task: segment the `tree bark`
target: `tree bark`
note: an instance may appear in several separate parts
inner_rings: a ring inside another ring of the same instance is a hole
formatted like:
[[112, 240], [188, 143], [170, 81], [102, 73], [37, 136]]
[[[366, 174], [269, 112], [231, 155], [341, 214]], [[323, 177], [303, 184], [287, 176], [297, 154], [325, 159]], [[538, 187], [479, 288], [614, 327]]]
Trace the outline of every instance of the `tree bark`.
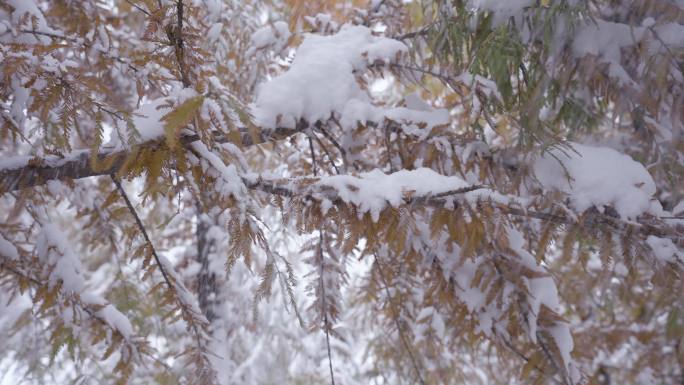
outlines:
[[213, 218], [203, 213], [202, 204], [196, 204], [197, 220], [196, 237], [197, 235], [197, 261], [201, 266], [197, 276], [197, 292], [200, 309], [210, 323], [210, 324], [217, 318], [216, 307], [218, 291], [216, 274], [210, 269], [211, 257], [212, 253], [216, 246], [214, 239], [209, 237], [209, 230], [215, 224]]

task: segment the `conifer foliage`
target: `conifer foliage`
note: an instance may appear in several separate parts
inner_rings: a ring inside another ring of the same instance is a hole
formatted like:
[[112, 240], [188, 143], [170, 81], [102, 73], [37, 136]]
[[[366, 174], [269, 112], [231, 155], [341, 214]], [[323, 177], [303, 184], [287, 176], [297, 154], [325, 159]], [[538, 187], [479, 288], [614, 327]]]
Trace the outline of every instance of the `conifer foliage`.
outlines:
[[0, 0], [0, 376], [0, 382], [115, 384], [671, 384], [684, 382], [684, 6], [681, 1], [480, 0], [262, 1], [202, 0]]

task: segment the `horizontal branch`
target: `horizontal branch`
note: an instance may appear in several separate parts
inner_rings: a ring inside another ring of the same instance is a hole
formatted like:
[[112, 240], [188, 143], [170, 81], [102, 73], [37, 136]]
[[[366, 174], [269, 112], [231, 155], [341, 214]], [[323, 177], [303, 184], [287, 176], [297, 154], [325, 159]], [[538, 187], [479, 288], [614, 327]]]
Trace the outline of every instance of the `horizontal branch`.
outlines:
[[[73, 180], [93, 176], [114, 174], [121, 169], [132, 150], [114, 150], [102, 149], [96, 156], [96, 162], [91, 162], [91, 153], [87, 150], [80, 150], [67, 157], [52, 156], [43, 158], [35, 158], [25, 157], [14, 162], [10, 159], [3, 162], [10, 165], [0, 170], [0, 194], [26, 188], [42, 185], [51, 180]], [[662, 223], [655, 217], [656, 224], [648, 218], [641, 218], [635, 222], [629, 222], [595, 210], [586, 210], [579, 219], [568, 214], [544, 212], [521, 208], [517, 205], [508, 205], [499, 203], [495, 205], [501, 213], [515, 217], [531, 218], [563, 225], [579, 225], [587, 229], [609, 228], [614, 231], [622, 232], [633, 231], [637, 234], [671, 239], [677, 246], [684, 247], [684, 236], [679, 228]], [[329, 186], [323, 186], [319, 189], [311, 188], [293, 188], [292, 180], [275, 180], [253, 179], [244, 177], [243, 182], [248, 189], [285, 197], [316, 201], [327, 200], [335, 206], [349, 204], [342, 199], [337, 191]], [[271, 141], [281, 140], [311, 127], [306, 121], [300, 120], [295, 128], [277, 128], [271, 131], [248, 132], [246, 129], [240, 132], [240, 145], [246, 147]], [[469, 186], [462, 189], [421, 196], [404, 197], [402, 204], [443, 207], [452, 196], [463, 195], [472, 191], [485, 189], [485, 186]], [[179, 142], [186, 147], [200, 139], [198, 134], [181, 136]], [[152, 148], [164, 145], [164, 139], [157, 139], [136, 145], [145, 148]], [[220, 143], [231, 142], [226, 136], [216, 133], [213, 140]], [[455, 200], [451, 204], [458, 205], [460, 200]], [[107, 165], [103, 167], [94, 167], [103, 164]]]
[[[136, 145], [133, 149], [112, 149], [102, 148], [94, 157], [90, 150], [77, 150], [64, 156], [31, 157], [27, 156], [8, 158], [0, 162], [0, 194], [42, 185], [51, 180], [73, 180], [95, 176], [115, 174], [122, 168], [129, 155], [135, 150], [139, 150], [144, 148], [153, 149], [164, 145], [164, 138], [144, 142]], [[240, 145], [247, 147], [271, 141], [281, 140], [306, 129], [310, 126], [306, 121], [300, 120], [295, 128], [279, 128], [269, 131], [262, 130], [251, 132], [246, 129], [240, 131]], [[184, 146], [200, 140], [200, 136], [196, 134], [181, 136], [179, 141]], [[213, 140], [220, 143], [231, 142], [229, 138], [222, 134], [216, 133]]]
[[[586, 210], [576, 217], [569, 214], [539, 211], [532, 209], [525, 209], [514, 203], [507, 204], [499, 200], [492, 205], [502, 214], [514, 217], [536, 219], [546, 222], [551, 222], [561, 225], [577, 225], [592, 231], [603, 228], [622, 233], [633, 232], [634, 235], [651, 236], [670, 239], [680, 247], [684, 247], [684, 231], [679, 227], [669, 225], [665, 223], [653, 223], [651, 219], [658, 221], [658, 217], [653, 218], [643, 217], [634, 222], [628, 221], [600, 212], [594, 208]], [[345, 201], [335, 189], [324, 186], [320, 189], [314, 189], [307, 187], [300, 190], [289, 187], [294, 184], [289, 180], [281, 184], [276, 181], [254, 180], [242, 179], [246, 186], [250, 189], [288, 198], [297, 198], [305, 200], [319, 202], [325, 199], [335, 206], [339, 206], [353, 203]], [[468, 196], [469, 193], [481, 190], [489, 190], [485, 185], [473, 185], [441, 193], [416, 196], [407, 196], [403, 198], [401, 205], [438, 207], [442, 208], [448, 206], [455, 208], [467, 202], [475, 203], [487, 200], [487, 193], [482, 194], [478, 191], [475, 196]], [[457, 200], [458, 195], [463, 198]]]

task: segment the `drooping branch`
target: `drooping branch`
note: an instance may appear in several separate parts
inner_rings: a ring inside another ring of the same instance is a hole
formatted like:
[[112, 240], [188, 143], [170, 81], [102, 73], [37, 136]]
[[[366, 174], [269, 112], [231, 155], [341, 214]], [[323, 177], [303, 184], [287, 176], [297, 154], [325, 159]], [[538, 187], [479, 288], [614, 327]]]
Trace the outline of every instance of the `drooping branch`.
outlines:
[[143, 236], [145, 241], [168, 288], [184, 321], [185, 321], [189, 331], [192, 330], [196, 345], [196, 372], [199, 376], [199, 384], [216, 384], [216, 374], [206, 356], [208, 352], [208, 341], [205, 330], [208, 325], [208, 320], [203, 316], [199, 310], [194, 308], [191, 303], [186, 302], [188, 297], [187, 290], [176, 274], [173, 271], [168, 261], [159, 256], [151, 240], [143, 223], [120, 182], [113, 174], [111, 177], [118, 191], [122, 197], [130, 213], [133, 217], [139, 230]]
[[171, 279], [165, 268], [165, 266], [161, 261], [143, 223], [124, 189], [119, 180], [113, 175], [110, 176], [117, 189], [124, 201], [129, 211], [134, 218], [137, 226], [144, 238], [146, 243], [149, 248], [151, 253], [155, 260], [162, 275], [164, 280], [170, 289], [175, 289], [174, 285], [171, 281]]
[[[326, 344], [329, 367], [331, 381], [331, 385], [335, 385], [335, 380], [333, 366], [332, 353], [330, 341], [330, 331], [332, 328], [331, 321], [328, 316], [328, 308], [326, 299], [325, 280], [324, 278], [325, 274], [325, 258], [323, 248], [325, 235], [323, 225], [319, 230], [319, 241], [317, 253], [320, 271], [319, 280], [319, 285], [321, 293], [321, 312], [323, 316], [324, 325], [323, 329], [326, 337]], [[316, 136], [312, 131], [310, 137], [309, 135], [308, 140], [312, 161], [313, 172], [314, 176], [318, 176], [317, 165], [313, 143], [311, 136]]]

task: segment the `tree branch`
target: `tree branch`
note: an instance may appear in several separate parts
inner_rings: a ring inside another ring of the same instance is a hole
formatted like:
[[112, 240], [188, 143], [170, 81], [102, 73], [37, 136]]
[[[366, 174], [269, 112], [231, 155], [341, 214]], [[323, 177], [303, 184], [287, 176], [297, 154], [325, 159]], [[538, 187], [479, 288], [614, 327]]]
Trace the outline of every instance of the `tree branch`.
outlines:
[[[96, 155], [96, 162], [91, 162], [92, 156], [88, 150], [80, 150], [67, 157], [57, 157], [33, 158], [27, 157], [4, 160], [11, 165], [0, 170], [0, 194], [45, 184], [51, 180], [79, 179], [92, 176], [116, 174], [123, 166], [132, 150], [120, 150], [114, 151], [105, 149]], [[638, 234], [645, 236], [651, 235], [670, 239], [682, 248], [684, 244], [684, 235], [676, 227], [650, 222], [648, 218], [642, 217], [632, 223], [591, 209], [584, 212], [579, 220], [571, 215], [525, 209], [510, 204], [496, 203], [495, 207], [501, 212], [507, 215], [531, 218], [567, 225], [576, 224], [591, 230], [606, 226], [615, 231], [624, 232], [631, 228]], [[313, 191], [305, 188], [294, 189], [291, 180], [267, 180], [242, 178], [247, 188], [285, 197], [317, 201], [326, 198], [336, 205], [347, 204], [334, 189]], [[248, 146], [288, 137], [309, 127], [308, 123], [302, 120], [295, 128], [278, 128], [269, 133], [260, 132], [258, 137], [244, 130], [241, 134], [242, 146]], [[402, 203], [410, 205], [415, 204], [437, 207], [444, 207], [447, 198], [486, 188], [483, 186], [468, 186], [468, 187], [442, 193], [422, 196], [406, 197]], [[180, 142], [185, 146], [199, 140], [199, 135], [181, 136]], [[164, 145], [163, 140], [153, 140], [137, 146], [148, 148]], [[230, 142], [223, 134], [216, 134], [214, 140], [218, 142]], [[12, 166], [13, 163], [23, 163], [19, 166]]]
[[118, 179], [113, 174], [110, 175], [112, 180], [123, 199], [129, 211], [134, 218], [139, 230], [142, 234], [156, 262], [165, 282], [170, 289], [175, 290], [175, 287], [171, 281], [163, 263], [161, 261], [143, 223], [142, 222], [133, 205]]
[[[563, 213], [546, 212], [522, 208], [512, 203], [507, 203], [492, 202], [493, 208], [506, 215], [537, 219], [547, 222], [552, 222], [563, 225], [578, 225], [591, 231], [607, 227], [616, 232], [623, 233], [630, 231], [643, 236], [651, 235], [670, 239], [680, 247], [684, 247], [684, 234], [674, 226], [650, 223], [647, 217], [640, 218], [635, 221], [627, 221], [600, 212], [595, 208], [586, 210], [578, 214], [579, 218], [572, 215]], [[310, 188], [296, 189], [285, 187], [294, 185], [291, 180], [278, 181], [250, 180], [244, 179], [244, 183], [250, 189], [290, 198], [297, 198], [310, 201], [319, 201], [326, 199], [336, 206], [340, 206], [348, 204], [334, 189], [327, 189], [323, 188], [316, 190]], [[449, 198], [454, 208], [465, 203], [452, 198], [479, 190], [486, 190], [487, 186], [479, 185], [474, 185], [441, 193], [416, 196], [404, 197], [402, 204], [407, 205], [417, 205], [444, 208]], [[473, 203], [477, 203], [481, 200], [486, 200], [486, 195], [484, 199], [475, 199]], [[468, 201], [473, 201], [472, 196]]]
[[140, 6], [134, 3], [130, 0], [125, 0], [127, 3], [141, 12], [142, 12], [149, 17], [151, 17], [151, 14], [146, 10]]
[[185, 287], [171, 271], [167, 271], [168, 265], [159, 257], [143, 224], [133, 205], [118, 179], [114, 175], [110, 175], [119, 192], [124, 200], [127, 207], [134, 219], [147, 244], [168, 288], [171, 293], [179, 311], [188, 328], [194, 335], [198, 356], [196, 364], [197, 369], [196, 373], [201, 377], [200, 383], [204, 384], [215, 383], [215, 373], [206, 357], [207, 352], [207, 343], [206, 336], [203, 330], [208, 326], [208, 319], [202, 317], [201, 312], [194, 311], [191, 305], [184, 300], [184, 296], [179, 292], [188, 291]]
[[188, 76], [185, 60], [184, 43], [182, 34], [183, 26], [183, 21], [184, 5], [182, 0], [177, 0], [176, 4], [177, 12], [177, 19], [176, 32], [174, 36], [175, 41], [174, 42], [176, 59], [181, 77], [181, 81], [185, 89], [192, 85]]
[[93, 48], [99, 52], [103, 55], [119, 62], [126, 65], [130, 69], [135, 72], [140, 71], [136, 67], [132, 65], [130, 59], [119, 57], [121, 56], [112, 55], [109, 51], [105, 50], [98, 46], [93, 45], [88, 43], [81, 38], [67, 36], [45, 31], [41, 31], [33, 29], [23, 29], [18, 32], [22, 33], [31, 34], [35, 36], [44, 36], [49, 37], [55, 39], [67, 41], [73, 43], [80, 44], [84, 47], [89, 49]]
[[[127, 158], [136, 150], [147, 148], [155, 148], [164, 146], [164, 138], [147, 141], [137, 145], [132, 149], [101, 149], [94, 156], [90, 150], [77, 150], [64, 156], [53, 156], [37, 157], [23, 156], [5, 159], [2, 163], [8, 165], [4, 167], [0, 166], [0, 194], [42, 185], [51, 180], [69, 180], [85, 178], [93, 176], [116, 174], [124, 165]], [[309, 127], [306, 121], [300, 120], [295, 128], [286, 128], [282, 127], [269, 131], [262, 130], [255, 134], [243, 128], [240, 133], [240, 145], [247, 147], [263, 143], [284, 139]], [[201, 139], [198, 134], [180, 136], [180, 143], [185, 146]], [[228, 137], [220, 133], [215, 133], [213, 140], [220, 143], [232, 142]]]

